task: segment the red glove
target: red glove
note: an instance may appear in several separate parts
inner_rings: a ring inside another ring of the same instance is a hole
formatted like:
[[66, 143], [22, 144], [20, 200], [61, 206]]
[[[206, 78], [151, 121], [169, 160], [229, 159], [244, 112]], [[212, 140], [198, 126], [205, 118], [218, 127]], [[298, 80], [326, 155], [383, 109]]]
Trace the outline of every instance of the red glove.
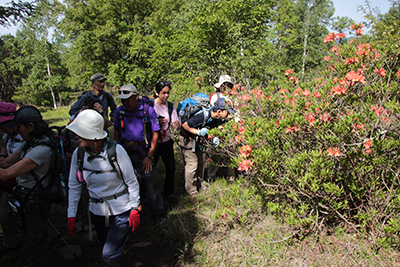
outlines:
[[68, 230], [71, 235], [76, 235], [77, 231], [74, 227], [75, 221], [75, 217], [72, 217], [68, 218], [67, 224]]
[[135, 231], [139, 225], [140, 223], [140, 212], [132, 209], [129, 218], [129, 226], [132, 227], [132, 231]]

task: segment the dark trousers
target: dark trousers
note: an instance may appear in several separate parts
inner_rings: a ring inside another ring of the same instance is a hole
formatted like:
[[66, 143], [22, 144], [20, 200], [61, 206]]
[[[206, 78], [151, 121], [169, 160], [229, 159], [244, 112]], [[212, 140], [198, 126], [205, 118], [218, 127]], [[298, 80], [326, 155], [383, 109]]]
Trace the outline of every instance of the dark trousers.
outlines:
[[140, 183], [143, 183], [145, 188], [147, 204], [153, 214], [157, 218], [165, 216], [164, 205], [162, 195], [158, 189], [155, 174], [154, 167], [153, 163], [153, 169], [147, 173], [144, 173], [143, 168], [143, 160], [144, 158], [139, 150], [128, 148], [127, 152], [131, 160], [133, 167], [141, 174], [141, 178]]
[[43, 201], [35, 202], [31, 202], [28, 200], [23, 204], [24, 209], [24, 213], [25, 231], [27, 241], [34, 260], [39, 266], [50, 266], [48, 267], [56, 266], [55, 259], [54, 255], [48, 243], [48, 217], [50, 210], [51, 204], [47, 202]]
[[123, 259], [122, 259], [124, 244], [125, 246], [126, 239], [130, 229], [129, 224], [129, 220], [130, 210], [118, 215], [114, 215], [109, 217], [109, 227], [105, 227], [105, 216], [100, 216], [92, 214], [93, 223], [95, 227], [96, 232], [102, 246], [102, 257], [104, 261], [108, 267], [118, 267], [123, 266]]
[[174, 143], [172, 139], [171, 139], [166, 142], [158, 145], [158, 146], [155, 152], [154, 159], [154, 165], [157, 165], [160, 156], [163, 161], [165, 169], [164, 193], [165, 196], [168, 196], [174, 193], [174, 187], [175, 165], [175, 159], [174, 154], [173, 143]]

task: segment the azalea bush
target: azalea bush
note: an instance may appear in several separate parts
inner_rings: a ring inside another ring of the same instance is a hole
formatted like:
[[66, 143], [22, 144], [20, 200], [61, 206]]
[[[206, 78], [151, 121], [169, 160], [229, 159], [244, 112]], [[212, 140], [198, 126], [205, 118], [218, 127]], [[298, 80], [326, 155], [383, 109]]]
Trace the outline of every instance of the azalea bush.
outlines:
[[224, 125], [224, 130], [214, 129], [209, 132], [210, 136], [217, 135], [223, 140], [219, 149], [230, 156], [243, 177], [258, 186], [269, 210], [305, 234], [321, 231], [326, 225], [336, 225], [359, 234], [370, 234], [379, 245], [399, 244], [400, 221], [398, 214], [400, 206], [399, 185], [400, 162], [398, 158], [400, 150], [399, 127], [399, 105], [397, 99], [400, 71], [391, 68], [397, 59], [385, 57], [385, 51], [378, 51], [373, 45], [362, 41], [363, 25], [352, 25], [357, 38], [347, 41], [343, 33], [330, 33], [323, 41], [328, 48], [326, 57], [327, 69], [307, 81], [299, 81], [294, 70], [286, 70], [285, 76], [269, 84], [267, 88], [258, 88], [249, 91], [239, 84], [234, 86], [230, 93], [232, 104], [237, 111], [236, 120], [231, 120]]

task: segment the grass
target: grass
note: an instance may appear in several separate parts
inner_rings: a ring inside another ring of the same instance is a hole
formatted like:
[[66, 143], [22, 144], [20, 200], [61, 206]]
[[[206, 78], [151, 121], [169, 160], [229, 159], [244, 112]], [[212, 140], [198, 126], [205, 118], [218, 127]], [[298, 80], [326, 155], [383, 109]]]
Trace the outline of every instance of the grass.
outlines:
[[[142, 262], [144, 266], [310, 266], [400, 266], [400, 252], [394, 249], [377, 248], [372, 241], [344, 231], [340, 228], [328, 229], [324, 232], [303, 238], [296, 235], [296, 230], [284, 223], [283, 219], [272, 216], [264, 206], [262, 200], [257, 194], [257, 190], [241, 178], [231, 182], [221, 178], [205, 186], [201, 193], [194, 197], [185, 195], [182, 167], [182, 158], [176, 145], [177, 170], [175, 187], [178, 198], [176, 203], [165, 203], [168, 213], [168, 221], [161, 227], [156, 227], [150, 212], [144, 205], [141, 224], [136, 232], [131, 233], [126, 245], [127, 266], [140, 266], [137, 262]], [[74, 262], [60, 263], [60, 267], [64, 266], [103, 266], [97, 255], [100, 254], [97, 243], [89, 242], [80, 235], [71, 237], [67, 234], [64, 210], [55, 210], [62, 215], [59, 222], [55, 221], [60, 231], [70, 244], [79, 244], [83, 250], [85, 257], [97, 257], [95, 265], [93, 260], [87, 260], [87, 265], [81, 262], [74, 264]], [[67, 108], [42, 113], [46, 120], [61, 126], [67, 117]], [[22, 260], [26, 259], [27, 251], [24, 247], [22, 256], [11, 254], [0, 258], [0, 266], [22, 266]], [[161, 159], [156, 168], [156, 174], [161, 187], [163, 181], [164, 171]], [[51, 242], [57, 246], [63, 245], [53, 230], [49, 229]], [[150, 246], [139, 249], [135, 246], [142, 242], [149, 242]]]

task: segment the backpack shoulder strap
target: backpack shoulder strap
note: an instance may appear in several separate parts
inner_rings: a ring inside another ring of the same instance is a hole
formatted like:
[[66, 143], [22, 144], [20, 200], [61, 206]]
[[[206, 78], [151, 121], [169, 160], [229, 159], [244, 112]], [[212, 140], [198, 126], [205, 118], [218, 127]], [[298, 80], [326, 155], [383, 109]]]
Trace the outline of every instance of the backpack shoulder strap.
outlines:
[[107, 155], [108, 159], [112, 167], [116, 172], [119, 178], [119, 179], [123, 180], [123, 177], [122, 172], [117, 160], [116, 154], [116, 150], [117, 142], [113, 140], [111, 140], [108, 142]]
[[147, 125], [149, 121], [148, 117], [149, 109], [149, 104], [145, 102], [147, 101], [142, 101], [143, 107], [143, 139], [147, 147], [151, 141], [152, 140], [148, 140], [147, 137], [146, 133], [147, 131]]
[[84, 156], [84, 152], [85, 154], [84, 148], [79, 146], [77, 149], [78, 149], [77, 154], [77, 160], [78, 170], [83, 171], [83, 166]]
[[170, 127], [172, 116], [173, 108], [173, 104], [171, 102], [167, 101], [168, 106], [169, 120], [169, 125]]

